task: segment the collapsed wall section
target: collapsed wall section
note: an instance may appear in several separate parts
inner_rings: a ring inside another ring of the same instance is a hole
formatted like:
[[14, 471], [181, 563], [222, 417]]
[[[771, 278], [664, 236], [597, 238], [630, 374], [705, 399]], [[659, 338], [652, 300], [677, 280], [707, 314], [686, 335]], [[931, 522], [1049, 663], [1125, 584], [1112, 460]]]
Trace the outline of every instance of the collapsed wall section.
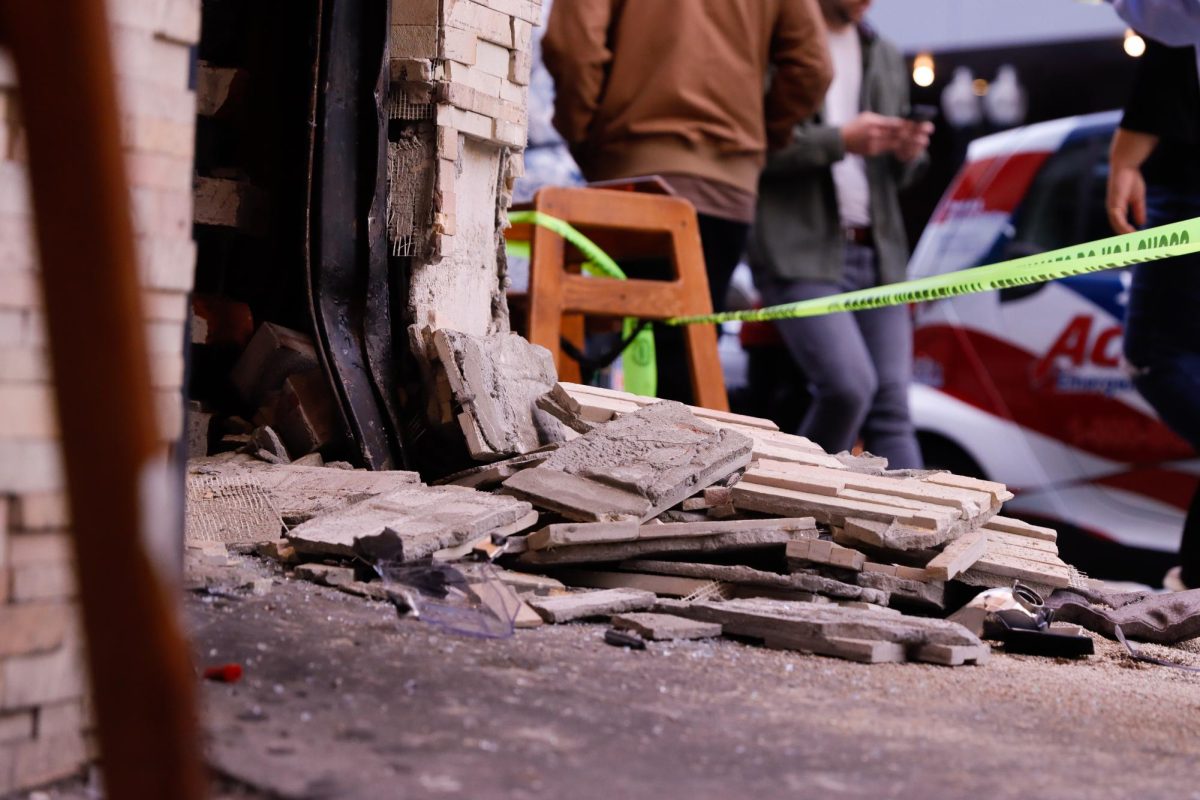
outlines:
[[[541, 0], [392, 0], [390, 50], [392, 119], [412, 132], [392, 131], [393, 142], [401, 135], [424, 142], [430, 158], [402, 169], [393, 166], [389, 198], [389, 222], [421, 218], [425, 230], [412, 232], [417, 241], [403, 241], [404, 225], [389, 225], [393, 255], [411, 255], [407, 320], [422, 327], [449, 328], [478, 335], [508, 330], [503, 235], [514, 182], [522, 173], [527, 127], [527, 91], [532, 61], [532, 31], [541, 14]], [[429, 186], [432, 202], [424, 206]]]

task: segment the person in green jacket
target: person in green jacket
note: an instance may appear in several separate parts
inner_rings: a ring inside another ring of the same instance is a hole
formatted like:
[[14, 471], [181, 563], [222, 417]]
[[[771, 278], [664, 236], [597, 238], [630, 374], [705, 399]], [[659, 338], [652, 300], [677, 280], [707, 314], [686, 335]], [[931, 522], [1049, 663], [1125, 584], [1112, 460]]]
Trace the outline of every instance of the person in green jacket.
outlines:
[[[821, 0], [834, 67], [834, 79], [821, 110], [810, 120], [796, 127], [792, 144], [771, 156], [762, 174], [749, 256], [757, 286], [769, 306], [902, 281], [909, 254], [897, 192], [924, 171], [932, 122], [909, 120], [908, 71], [899, 52], [862, 22], [871, 0]], [[908, 308], [901, 306], [776, 322], [792, 356], [808, 378], [813, 401], [799, 431], [832, 453], [851, 449], [861, 436], [866, 450], [887, 458], [892, 468], [917, 468], [923, 464], [906, 402], [912, 364], [912, 329]]]

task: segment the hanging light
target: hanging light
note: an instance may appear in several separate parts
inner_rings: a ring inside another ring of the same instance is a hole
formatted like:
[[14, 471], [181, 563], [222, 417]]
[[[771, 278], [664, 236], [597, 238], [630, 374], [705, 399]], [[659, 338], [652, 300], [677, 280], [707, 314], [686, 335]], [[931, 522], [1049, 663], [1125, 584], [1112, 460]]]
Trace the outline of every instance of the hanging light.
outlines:
[[912, 78], [914, 83], [921, 87], [929, 87], [934, 83], [936, 75], [934, 61], [932, 55], [928, 53], [921, 53], [915, 57], [913, 65]]
[[1126, 29], [1124, 37], [1123, 48], [1127, 55], [1134, 58], [1140, 57], [1145, 53], [1146, 47], [1145, 40], [1132, 29]]

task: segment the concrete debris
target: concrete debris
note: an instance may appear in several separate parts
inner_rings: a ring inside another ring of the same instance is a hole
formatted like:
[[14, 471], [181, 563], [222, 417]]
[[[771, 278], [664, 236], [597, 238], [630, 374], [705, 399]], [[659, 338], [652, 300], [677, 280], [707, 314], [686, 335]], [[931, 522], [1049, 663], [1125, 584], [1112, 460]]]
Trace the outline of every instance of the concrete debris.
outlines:
[[[286, 564], [319, 557], [331, 563], [297, 565], [296, 576], [373, 598], [389, 597], [386, 581], [356, 581], [352, 558], [410, 569], [496, 569], [497, 580], [472, 583], [476, 604], [496, 606], [517, 628], [619, 614], [611, 639], [627, 642], [725, 634], [762, 640], [764, 644], [871, 663], [912, 660], [951, 665], [985, 663], [989, 648], [957, 624], [900, 613], [910, 609], [923, 614], [945, 612], [948, 582], [1009, 586], [1015, 578], [1048, 589], [1069, 584], [1073, 572], [1059, 558], [1053, 532], [997, 515], [1011, 494], [1001, 484], [934, 471], [889, 470], [874, 456], [829, 455], [807, 439], [785, 434], [764, 421], [621, 393], [550, 382], [542, 354], [511, 335], [475, 337], [444, 331], [419, 331], [426, 360], [423, 367], [444, 422], [461, 423], [477, 465], [424, 486], [415, 473], [373, 473], [294, 465], [270, 465], [230, 454], [193, 463], [193, 470], [239, 470], [263, 490], [292, 528], [281, 541], [274, 529], [256, 551]], [[543, 418], [553, 420], [564, 440], [549, 442]], [[259, 451], [268, 428], [253, 431]], [[638, 614], [652, 608], [675, 618]]]
[[287, 537], [298, 552], [318, 555], [361, 556], [373, 561], [411, 562], [431, 555], [438, 550], [455, 546], [527, 518], [532, 509], [529, 504], [511, 497], [491, 495], [455, 486], [431, 487], [418, 485], [395, 490], [360, 502], [334, 513], [315, 518], [289, 531]]
[[696, 418], [684, 405], [662, 401], [628, 414], [560, 447], [540, 466], [520, 472], [504, 482], [504, 490], [546, 509], [578, 521], [648, 520], [749, 463], [753, 442], [744, 435], [714, 428]]
[[881, 613], [871, 610], [847, 608], [831, 605], [756, 599], [713, 602], [659, 601], [654, 610], [703, 621], [720, 623], [726, 633], [760, 639], [769, 647], [816, 653], [870, 663], [916, 661], [947, 665], [985, 664], [991, 649], [962, 625], [944, 620]]
[[646, 610], [654, 606], [658, 599], [653, 592], [628, 589], [612, 589], [577, 593], [551, 597], [534, 597], [527, 600], [528, 604], [549, 623], [560, 623], [583, 619], [607, 616], [626, 612]]
[[615, 628], [635, 631], [644, 639], [653, 641], [702, 639], [720, 637], [723, 629], [719, 623], [702, 622], [674, 615], [654, 613], [629, 613], [614, 616], [611, 623]]
[[739, 588], [748, 587], [789, 592], [800, 592], [837, 599], [859, 601], [885, 606], [889, 601], [888, 590], [851, 584], [820, 575], [797, 572], [782, 574], [764, 571], [745, 566], [641, 560], [622, 562], [621, 569], [639, 572], [656, 573], [724, 582]]
[[552, 354], [544, 348], [530, 343], [516, 333], [503, 333], [486, 336], [473, 336], [445, 329], [433, 332], [432, 339], [439, 365], [447, 377], [454, 401], [463, 409], [459, 418], [472, 458], [485, 461], [532, 452], [547, 443], [562, 440], [561, 423], [538, 408], [535, 401], [555, 385], [556, 375]]
[[294, 374], [320, 368], [320, 362], [310, 337], [297, 331], [270, 322], [261, 324], [230, 374], [230, 380], [244, 402], [251, 408], [260, 408], [267, 393], [279, 390], [287, 377]]

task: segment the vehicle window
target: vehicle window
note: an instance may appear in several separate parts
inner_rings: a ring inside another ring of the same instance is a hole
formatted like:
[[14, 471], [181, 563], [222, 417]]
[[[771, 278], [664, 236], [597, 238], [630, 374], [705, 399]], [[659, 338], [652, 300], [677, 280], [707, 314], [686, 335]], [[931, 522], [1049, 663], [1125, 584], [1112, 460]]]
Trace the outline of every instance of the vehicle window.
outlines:
[[[1067, 142], [1056, 154], [1049, 158], [1031, 185], [1018, 214], [1012, 246], [1024, 255], [1068, 246], [1087, 240], [1087, 231], [1090, 227], [1098, 140], [1090, 137]], [[1104, 202], [1101, 196], [1100, 205], [1102, 211]]]

